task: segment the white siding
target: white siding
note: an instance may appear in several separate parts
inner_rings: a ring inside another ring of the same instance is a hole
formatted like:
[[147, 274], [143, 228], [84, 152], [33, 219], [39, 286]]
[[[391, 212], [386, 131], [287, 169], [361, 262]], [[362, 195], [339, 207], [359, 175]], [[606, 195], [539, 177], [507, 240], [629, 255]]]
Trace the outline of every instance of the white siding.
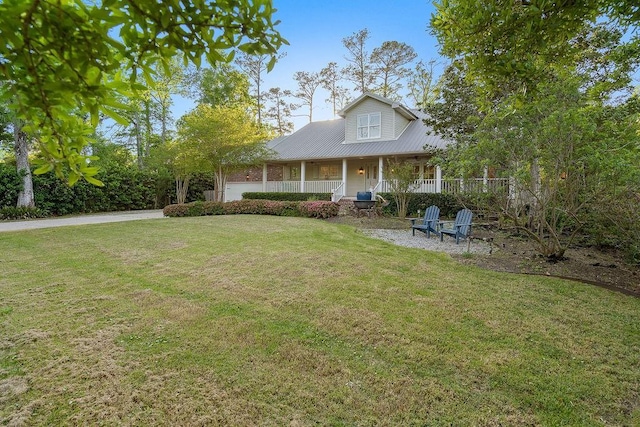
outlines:
[[[382, 140], [391, 140], [396, 138], [394, 126], [394, 119], [395, 111], [389, 105], [368, 97], [348, 111], [345, 122], [345, 140], [347, 143]], [[381, 112], [381, 137], [375, 139], [357, 140], [357, 115], [362, 114], [374, 113]], [[406, 120], [399, 115], [400, 119]]]
[[394, 137], [397, 138], [399, 137], [410, 122], [410, 121], [398, 113], [394, 111], [393, 111], [395, 115], [395, 122]]

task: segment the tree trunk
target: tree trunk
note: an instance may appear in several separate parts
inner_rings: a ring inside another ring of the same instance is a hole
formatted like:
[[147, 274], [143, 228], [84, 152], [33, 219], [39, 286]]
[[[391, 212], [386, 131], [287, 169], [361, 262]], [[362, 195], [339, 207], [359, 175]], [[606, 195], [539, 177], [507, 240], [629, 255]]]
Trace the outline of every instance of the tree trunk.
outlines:
[[175, 178], [176, 188], [176, 193], [177, 203], [180, 204], [185, 203], [187, 195], [189, 182], [189, 177], [183, 178], [177, 177]]
[[215, 193], [215, 201], [224, 202], [224, 197], [226, 182], [227, 174], [220, 170], [215, 173], [215, 189], [214, 187]]
[[17, 207], [35, 207], [32, 176], [28, 157], [29, 153], [28, 141], [26, 133], [22, 131], [22, 127], [17, 121], [14, 125], [14, 137], [15, 145], [14, 145], [17, 169], [18, 174], [22, 177], [22, 188], [18, 195]]

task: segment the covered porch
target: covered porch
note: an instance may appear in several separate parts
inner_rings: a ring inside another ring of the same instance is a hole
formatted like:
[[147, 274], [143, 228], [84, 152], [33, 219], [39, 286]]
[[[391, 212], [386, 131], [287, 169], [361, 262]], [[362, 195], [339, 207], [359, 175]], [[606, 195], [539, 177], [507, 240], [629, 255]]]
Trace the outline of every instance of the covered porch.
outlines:
[[[386, 157], [312, 161], [289, 162], [282, 164], [263, 165], [262, 192], [328, 193], [332, 194], [332, 201], [338, 201], [343, 198], [354, 198], [359, 191], [370, 191], [374, 193], [391, 192], [391, 184], [385, 176]], [[443, 177], [439, 166], [431, 166], [427, 157], [414, 156], [405, 160], [414, 164], [415, 179], [412, 191], [418, 193], [447, 193], [454, 194], [464, 192], [486, 192], [500, 190], [508, 191], [509, 179], [491, 177], [488, 170], [484, 170], [484, 176], [472, 179], [464, 179]], [[268, 173], [268, 167], [282, 168], [282, 172], [274, 180], [274, 173]]]

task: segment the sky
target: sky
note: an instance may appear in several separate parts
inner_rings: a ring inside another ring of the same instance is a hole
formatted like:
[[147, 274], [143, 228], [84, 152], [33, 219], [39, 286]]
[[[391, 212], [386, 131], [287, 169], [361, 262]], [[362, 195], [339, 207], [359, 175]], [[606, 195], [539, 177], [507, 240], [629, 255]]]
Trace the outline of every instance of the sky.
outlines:
[[[280, 50], [287, 53], [270, 73], [264, 75], [264, 89], [275, 87], [294, 91], [297, 85], [292, 75], [297, 71], [318, 72], [331, 61], [337, 62], [340, 67], [346, 64], [344, 57], [347, 53], [341, 40], [365, 28], [369, 29], [370, 37], [367, 43], [369, 53], [385, 41], [395, 41], [407, 43], [414, 48], [418, 56], [416, 62], [422, 59], [425, 63], [433, 59], [439, 60], [437, 41], [429, 32], [428, 24], [434, 8], [430, 0], [391, 0], [387, 1], [341, 0], [273, 0], [273, 5], [277, 10], [273, 19], [282, 21], [276, 28], [289, 43]], [[314, 121], [333, 119], [332, 106], [324, 102], [328, 95], [325, 90], [318, 90], [314, 99], [315, 104], [313, 114]], [[178, 118], [194, 106], [192, 102], [187, 100], [179, 100], [174, 107], [174, 118]], [[298, 117], [293, 120], [296, 131], [308, 122], [308, 117]]]

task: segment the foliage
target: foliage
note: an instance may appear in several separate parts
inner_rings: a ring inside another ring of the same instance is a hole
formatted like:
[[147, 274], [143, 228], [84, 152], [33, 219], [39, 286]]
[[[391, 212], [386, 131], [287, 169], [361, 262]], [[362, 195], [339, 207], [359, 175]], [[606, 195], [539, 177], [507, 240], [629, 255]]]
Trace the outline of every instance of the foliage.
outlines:
[[175, 143], [176, 154], [180, 159], [184, 174], [188, 175], [196, 170], [210, 172], [215, 175], [215, 200], [220, 201], [224, 199], [224, 191], [228, 175], [239, 170], [262, 163], [270, 153], [265, 142], [270, 136], [253, 121], [248, 112], [241, 106], [213, 106], [206, 104], [200, 104], [192, 111], [181, 118], [178, 131], [179, 138]]
[[[480, 4], [470, 0], [454, 0], [435, 3], [437, 11], [431, 18], [431, 27], [437, 37], [443, 53], [448, 57], [464, 61], [472, 77], [482, 81], [489, 91], [493, 91], [506, 77], [516, 81], [529, 90], [535, 90], [535, 85], [549, 77], [549, 65], [563, 63], [571, 66], [584, 52], [580, 46], [571, 42], [592, 22], [613, 22], [624, 27], [632, 26], [640, 21], [640, 13], [635, 0], [592, 0], [576, 2], [549, 2], [545, 0], [533, 0], [525, 2], [515, 2], [508, 0], [494, 0]], [[637, 50], [639, 40], [637, 32], [633, 32], [627, 44]]]
[[163, 211], [165, 216], [174, 217], [244, 214], [264, 215], [287, 216], [299, 216], [313, 218], [326, 218], [337, 216], [339, 207], [337, 203], [325, 201], [304, 201], [300, 202], [292, 201], [283, 201], [252, 199], [228, 202], [201, 201], [185, 204], [178, 204], [166, 206]]
[[410, 71], [406, 66], [414, 60], [417, 56], [415, 50], [406, 43], [394, 41], [384, 41], [382, 45], [374, 49], [371, 54], [370, 60], [376, 75], [377, 85], [373, 91], [387, 98], [396, 99], [401, 99], [399, 92], [402, 87], [399, 81], [408, 76]]
[[22, 188], [22, 178], [17, 172], [15, 166], [0, 162], [0, 207], [10, 207], [15, 206], [18, 199], [18, 195]]
[[320, 73], [314, 72], [299, 71], [294, 73], [293, 79], [297, 82], [298, 87], [297, 91], [292, 95], [300, 101], [300, 106], [307, 106], [309, 110], [305, 116], [309, 117], [309, 122], [313, 122], [313, 105], [315, 92], [322, 85], [323, 79]]
[[354, 83], [356, 92], [363, 93], [370, 91], [374, 84], [375, 78], [371, 65], [369, 52], [366, 49], [366, 43], [370, 36], [369, 30], [366, 28], [354, 33], [350, 36], [342, 39], [343, 46], [347, 49], [348, 54], [345, 58], [349, 64], [344, 68], [343, 73], [346, 79]]
[[197, 97], [198, 103], [204, 103], [213, 106], [220, 106], [233, 107], [240, 106], [248, 109], [254, 108], [255, 102], [251, 97], [249, 92], [250, 88], [250, 84], [247, 75], [240, 72], [228, 64], [222, 64], [215, 68], [208, 68], [202, 69], [198, 75], [198, 85]]
[[400, 218], [406, 218], [409, 201], [413, 192], [416, 178], [414, 171], [414, 165], [408, 162], [404, 162], [397, 160], [388, 159], [387, 164], [386, 172], [391, 194], [397, 208], [397, 213]]
[[295, 129], [293, 123], [290, 119], [293, 110], [297, 109], [299, 106], [293, 103], [288, 102], [287, 99], [293, 96], [292, 92], [288, 90], [282, 90], [277, 87], [273, 88], [270, 88], [264, 95], [265, 100], [269, 103], [265, 113], [265, 119], [270, 121], [270, 123], [277, 135], [281, 136], [290, 133]]
[[34, 207], [20, 207], [9, 206], [5, 207], [0, 207], [0, 220], [21, 220], [28, 219], [41, 218], [47, 216], [46, 213], [39, 209]]
[[331, 201], [331, 193], [298, 193], [276, 192], [268, 192], [264, 193], [260, 192], [246, 192], [242, 194], [243, 199], [260, 199], [280, 201], [295, 201], [318, 200]]
[[[455, 217], [457, 211], [464, 206], [455, 195], [442, 193], [411, 193], [407, 207], [407, 214], [413, 216], [418, 216], [418, 210], [422, 215], [428, 206], [437, 205], [440, 209], [441, 216], [451, 218]], [[378, 193], [386, 199], [390, 200], [390, 204], [384, 208], [384, 213], [391, 215], [398, 216], [398, 208], [392, 193]]]
[[4, 81], [11, 82], [10, 87], [4, 87], [0, 95], [26, 124], [24, 130], [38, 141], [45, 161], [38, 173], [53, 170], [72, 184], [82, 177], [95, 184], [97, 169], [87, 165], [84, 150], [102, 113], [119, 122], [126, 122], [118, 111], [127, 108], [118, 101], [118, 96], [128, 97], [145, 88], [140, 82], [151, 83], [157, 66], [167, 66], [170, 58], [180, 55], [184, 61], [199, 65], [203, 57], [212, 65], [232, 61], [234, 48], [244, 52], [274, 55], [284, 41], [273, 27], [278, 23], [272, 21], [273, 7], [269, 0], [232, 0], [221, 2], [184, 2], [180, 0], [166, 0], [160, 8], [155, 0], [113, 0], [100, 2], [41, 0], [7, 0], [0, 3], [0, 74]]
[[[620, 188], [638, 189], [637, 165], [640, 161], [638, 138], [639, 101], [630, 88], [631, 74], [640, 60], [640, 46], [632, 36], [630, 40], [603, 17], [597, 25], [589, 24], [589, 18], [600, 14], [603, 3], [559, 4], [533, 1], [506, 8], [502, 2], [487, 3], [480, 7], [473, 1], [442, 2], [431, 24], [453, 62], [443, 76], [440, 101], [427, 107], [428, 122], [439, 135], [455, 140], [456, 144], [441, 157], [447, 172], [466, 177], [488, 167], [495, 176], [510, 178], [511, 194], [494, 194], [493, 205], [496, 212], [509, 218], [515, 226], [532, 238], [541, 254], [549, 258], [562, 258], [572, 241], [593, 218], [594, 207]], [[477, 32], [477, 37], [455, 38], [461, 34], [469, 34]]]

